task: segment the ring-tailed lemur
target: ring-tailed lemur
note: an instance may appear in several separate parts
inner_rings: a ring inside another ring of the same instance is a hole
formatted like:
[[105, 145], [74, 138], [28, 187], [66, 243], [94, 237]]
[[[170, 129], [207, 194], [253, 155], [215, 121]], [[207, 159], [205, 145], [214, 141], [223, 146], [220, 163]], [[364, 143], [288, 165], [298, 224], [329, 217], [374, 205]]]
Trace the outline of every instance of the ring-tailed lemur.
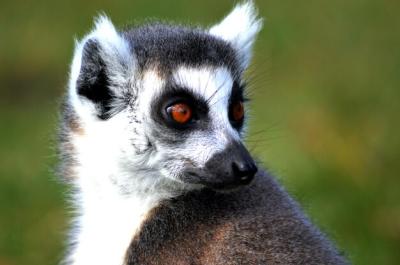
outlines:
[[72, 201], [77, 207], [77, 215], [71, 235], [71, 247], [64, 264], [83, 265], [156, 264], [346, 264], [335, 249], [301, 212], [298, 206], [269, 174], [258, 168], [241, 141], [246, 117], [243, 74], [249, 64], [252, 45], [263, 21], [258, 18], [252, 2], [241, 3], [220, 23], [208, 29], [193, 28], [157, 23], [117, 32], [109, 19], [103, 16], [97, 19], [95, 29], [77, 44], [71, 69], [69, 87], [64, 106], [60, 145], [64, 177], [70, 181], [76, 189]]

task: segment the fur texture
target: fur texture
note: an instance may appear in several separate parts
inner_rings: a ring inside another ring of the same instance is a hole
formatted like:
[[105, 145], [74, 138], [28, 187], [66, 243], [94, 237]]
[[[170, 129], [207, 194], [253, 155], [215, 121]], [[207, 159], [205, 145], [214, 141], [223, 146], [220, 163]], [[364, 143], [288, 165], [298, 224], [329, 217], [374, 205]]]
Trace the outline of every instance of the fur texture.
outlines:
[[297, 203], [290, 199], [288, 195], [270, 175], [260, 171], [254, 182], [249, 186], [231, 193], [220, 193], [210, 190], [193, 191], [168, 201], [153, 210], [132, 242], [126, 257], [125, 265], [142, 264], [205, 264], [226, 265], [249, 264], [294, 264], [321, 265], [346, 264], [332, 246], [324, 237], [305, 217], [301, 212]]
[[[192, 28], [161, 24], [146, 25], [121, 32], [117, 31], [109, 19], [103, 16], [97, 19], [94, 30], [77, 43], [71, 68], [68, 92], [65, 100], [60, 134], [61, 172], [74, 188], [72, 201], [76, 208], [76, 216], [70, 236], [71, 247], [64, 263], [70, 264], [244, 264], [343, 264], [344, 262], [331, 245], [304, 217], [288, 195], [266, 174], [259, 173], [252, 187], [242, 187], [251, 181], [257, 169], [255, 164], [242, 142], [245, 119], [233, 120], [233, 111], [242, 111], [245, 86], [242, 75], [250, 61], [252, 44], [262, 25], [251, 1], [239, 5], [220, 23], [208, 29]], [[168, 109], [176, 103], [183, 103], [189, 106], [193, 115], [188, 123], [182, 125], [173, 121]], [[229, 193], [220, 190], [235, 189]]]

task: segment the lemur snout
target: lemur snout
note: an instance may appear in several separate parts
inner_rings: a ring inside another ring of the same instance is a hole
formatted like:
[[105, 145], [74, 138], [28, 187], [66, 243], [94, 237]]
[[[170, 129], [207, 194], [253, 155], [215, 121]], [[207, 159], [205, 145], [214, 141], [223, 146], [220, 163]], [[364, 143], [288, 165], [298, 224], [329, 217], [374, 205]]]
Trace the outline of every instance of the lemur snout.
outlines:
[[242, 143], [238, 142], [233, 142], [226, 148], [209, 159], [205, 166], [205, 170], [209, 172], [206, 179], [202, 179], [202, 183], [213, 188], [220, 189], [229, 189], [248, 184], [252, 181], [258, 169], [254, 161], [249, 153]]

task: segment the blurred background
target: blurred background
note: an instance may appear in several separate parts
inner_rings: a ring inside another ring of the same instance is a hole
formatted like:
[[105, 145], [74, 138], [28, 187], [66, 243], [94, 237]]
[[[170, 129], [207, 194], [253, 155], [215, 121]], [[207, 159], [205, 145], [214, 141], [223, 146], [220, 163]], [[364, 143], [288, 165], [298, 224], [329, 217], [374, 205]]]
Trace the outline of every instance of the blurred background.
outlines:
[[[400, 264], [400, 122], [400, 0], [313, 0], [307, 1], [257, 0], [261, 15], [266, 18], [265, 25], [256, 44], [253, 65], [249, 72], [250, 92], [253, 102], [248, 145], [295, 198], [299, 200], [307, 213], [345, 252], [354, 264]], [[40, 1], [1, 0], [0, 5], [0, 265], [30, 264], [35, 265], [57, 264], [63, 255], [68, 216], [65, 200], [66, 189], [52, 172], [57, 160], [55, 156], [55, 139], [57, 124], [58, 106], [66, 85], [68, 68], [71, 61], [75, 38], [80, 38], [92, 28], [92, 17], [102, 11], [109, 15], [117, 26], [122, 27], [130, 23], [139, 23], [149, 17], [154, 17], [186, 23], [212, 24], [221, 19], [233, 6], [233, 1], [141, 0], [117, 1]]]

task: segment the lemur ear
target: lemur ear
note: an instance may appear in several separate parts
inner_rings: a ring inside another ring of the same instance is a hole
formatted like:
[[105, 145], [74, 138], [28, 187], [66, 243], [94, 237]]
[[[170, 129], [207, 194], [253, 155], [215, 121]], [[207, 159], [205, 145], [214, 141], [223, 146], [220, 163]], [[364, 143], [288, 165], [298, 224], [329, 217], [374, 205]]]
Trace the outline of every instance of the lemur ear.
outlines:
[[128, 81], [132, 79], [135, 62], [128, 42], [118, 33], [110, 20], [106, 16], [101, 16], [96, 21], [96, 25], [94, 30], [80, 41], [76, 45], [75, 53], [71, 69], [69, 97], [73, 106], [78, 113], [85, 116], [85, 114], [94, 115], [101, 119], [107, 119], [114, 113], [123, 108], [130, 94]]
[[209, 32], [213, 35], [223, 39], [231, 44], [236, 51], [240, 63], [243, 71], [247, 68], [251, 59], [252, 47], [256, 37], [262, 27], [263, 21], [262, 19], [258, 18], [258, 13], [252, 0], [247, 2], [244, 2], [236, 6], [231, 13], [224, 18], [220, 23], [210, 28]]

